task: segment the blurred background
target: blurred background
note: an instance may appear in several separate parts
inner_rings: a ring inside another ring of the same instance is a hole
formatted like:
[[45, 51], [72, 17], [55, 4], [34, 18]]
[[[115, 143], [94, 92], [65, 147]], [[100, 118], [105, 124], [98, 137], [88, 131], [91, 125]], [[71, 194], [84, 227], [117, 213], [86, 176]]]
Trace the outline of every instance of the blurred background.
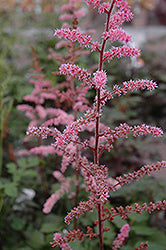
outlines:
[[[23, 100], [24, 96], [31, 93], [33, 89], [33, 85], [29, 83], [31, 72], [33, 68], [32, 45], [46, 78], [52, 82], [52, 86], [56, 86], [58, 79], [50, 73], [58, 69], [58, 64], [56, 60], [49, 57], [50, 49], [55, 50], [55, 45], [58, 40], [53, 36], [55, 28], [60, 28], [63, 22], [59, 20], [60, 2], [55, 0], [0, 0], [0, 172], [1, 176], [0, 183], [0, 245], [3, 250], [14, 250], [51, 249], [48, 242], [52, 240], [54, 232], [66, 229], [63, 219], [64, 215], [72, 208], [73, 203], [64, 196], [55, 206], [52, 212], [48, 215], [44, 215], [42, 211], [44, 201], [60, 186], [52, 176], [55, 166], [60, 166], [60, 158], [52, 155], [43, 158], [31, 156], [20, 157], [18, 151], [28, 149], [34, 146], [34, 142], [24, 141], [25, 134], [29, 121], [25, 114], [17, 109], [17, 105], [27, 103]], [[132, 7], [134, 14], [134, 18], [132, 22], [125, 25], [124, 29], [132, 35], [133, 41], [131, 45], [139, 47], [142, 51], [142, 55], [137, 59], [130, 59], [114, 60], [105, 66], [110, 84], [119, 83], [126, 80], [142, 78], [147, 79], [152, 79], [158, 83], [159, 87], [155, 92], [142, 91], [114, 99], [104, 108], [103, 122], [107, 125], [114, 127], [120, 123], [126, 122], [132, 125], [142, 123], [158, 126], [165, 131], [166, 123], [166, 0], [128, 0]], [[104, 153], [102, 163], [109, 166], [111, 160], [111, 175], [115, 177], [125, 172], [136, 170], [142, 165], [161, 160], [166, 160], [166, 137], [158, 139], [144, 138], [131, 139], [119, 143], [111, 153]], [[140, 216], [133, 215], [129, 216], [129, 222], [133, 227], [126, 247], [121, 248], [129, 250], [138, 245], [142, 240], [151, 242], [150, 250], [166, 250], [166, 219], [165, 212], [159, 213], [153, 213], [151, 217], [147, 214]], [[137, 201], [143, 202], [156, 201], [165, 199], [166, 187], [166, 171], [162, 170], [151, 177], [145, 177], [138, 183], [133, 183], [113, 194], [111, 201], [114, 206], [132, 204]], [[98, 39], [103, 31], [104, 16], [99, 16], [95, 10], [91, 8], [87, 16], [83, 18], [81, 25], [82, 29], [95, 28], [94, 39]], [[111, 234], [106, 234], [104, 242], [106, 249], [111, 249], [112, 240], [123, 224], [118, 217], [111, 227]], [[84, 67], [91, 67], [99, 61], [95, 53], [81, 58], [78, 64]], [[81, 245], [72, 246], [72, 249], [92, 249], [97, 246], [95, 240], [90, 243], [84, 242], [88, 245]], [[83, 230], [87, 224], [93, 222], [95, 215], [80, 219], [80, 226]], [[94, 92], [89, 95], [89, 101], [93, 102]], [[84, 193], [80, 195], [80, 200], [86, 197]], [[65, 49], [60, 51], [65, 54]]]

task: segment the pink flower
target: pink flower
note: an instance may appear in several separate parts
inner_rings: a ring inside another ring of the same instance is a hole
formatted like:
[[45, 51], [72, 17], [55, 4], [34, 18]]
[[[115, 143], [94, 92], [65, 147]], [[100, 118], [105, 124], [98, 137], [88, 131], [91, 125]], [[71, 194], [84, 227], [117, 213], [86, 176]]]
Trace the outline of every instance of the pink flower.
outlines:
[[36, 111], [37, 111], [41, 119], [44, 119], [46, 116], [46, 112], [44, 108], [42, 107], [44, 106], [38, 105], [36, 107]]
[[74, 16], [79, 19], [80, 18], [84, 17], [85, 16], [85, 12], [81, 9], [80, 10], [74, 11]]
[[117, 40], [122, 42], [123, 41], [127, 43], [127, 42], [131, 41], [131, 36], [127, 35], [125, 31], [122, 29], [111, 29], [107, 32], [103, 32], [103, 35], [104, 39], [108, 39], [108, 37], [111, 42], [112, 42]]
[[38, 146], [40, 147], [35, 147], [31, 149], [30, 148], [30, 153], [40, 155], [46, 156], [50, 154], [55, 154], [56, 153], [56, 149], [55, 151], [54, 147], [50, 146]]
[[54, 171], [53, 176], [54, 174], [54, 177], [58, 179], [61, 183], [61, 185], [60, 189], [54, 192], [47, 200], [44, 205], [43, 212], [47, 214], [51, 212], [52, 209], [55, 204], [65, 193], [69, 193], [70, 192], [70, 188], [71, 184], [70, 178], [66, 178], [58, 171]]
[[97, 71], [92, 75], [94, 75], [93, 82], [96, 88], [104, 88], [106, 84], [107, 80], [107, 78], [106, 71], [105, 73], [102, 69], [101, 71]]
[[104, 53], [104, 61], [108, 60], [108, 61], [113, 59], [115, 57], [119, 58], [124, 57], [128, 57], [139, 56], [140, 54], [140, 50], [138, 48], [134, 48], [130, 47], [123, 45], [125, 46], [119, 47], [112, 47], [112, 49], [111, 50]]
[[122, 245], [125, 239], [128, 238], [129, 233], [130, 229], [130, 228], [129, 224], [125, 224], [121, 229], [119, 234], [117, 236], [113, 243], [112, 250], [116, 250], [120, 248]]
[[61, 28], [63, 29], [56, 29], [54, 35], [56, 35], [60, 38], [64, 37], [66, 39], [73, 41], [73, 42], [78, 41], [80, 44], [86, 46], [84, 47], [88, 47], [90, 45], [91, 37], [89, 36], [84, 35], [80, 30], [79, 28], [71, 30], [69, 28], [65, 29]]
[[61, 233], [54, 233], [54, 237], [53, 240], [56, 241], [60, 239], [61, 237]]
[[109, 24], [110, 25], [109, 28], [112, 29], [116, 29], [122, 24], [124, 23], [122, 22], [129, 21], [133, 18], [133, 14], [131, 12], [127, 13], [126, 13], [123, 11], [119, 11], [117, 12], [113, 15], [111, 16]]
[[82, 70], [79, 66], [71, 64], [67, 63], [69, 64], [63, 64], [61, 65], [59, 71], [60, 69], [60, 74], [68, 75], [73, 77], [75, 78], [79, 78], [77, 79], [82, 80], [89, 85], [90, 85], [91, 81], [91, 75], [87, 70], [83, 69]]

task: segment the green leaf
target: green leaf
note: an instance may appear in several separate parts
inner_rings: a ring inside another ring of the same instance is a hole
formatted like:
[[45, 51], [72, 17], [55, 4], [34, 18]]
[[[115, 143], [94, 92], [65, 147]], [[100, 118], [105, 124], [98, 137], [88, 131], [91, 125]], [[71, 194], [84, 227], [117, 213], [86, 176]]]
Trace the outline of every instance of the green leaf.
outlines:
[[155, 233], [151, 239], [152, 242], [156, 244], [165, 246], [165, 250], [166, 248], [166, 235], [160, 231], [158, 229], [156, 233], [155, 231]]
[[27, 166], [28, 168], [32, 167], [40, 165], [39, 164], [39, 158], [37, 157], [29, 157], [27, 160]]
[[27, 159], [26, 159], [22, 157], [23, 158], [18, 159], [18, 162], [19, 166], [25, 169], [25, 168], [29, 168], [37, 166], [39, 163], [39, 159], [36, 157], [30, 157]]
[[77, 249], [81, 250], [85, 250], [85, 247], [82, 242], [78, 241], [74, 241], [76, 242], [70, 242], [69, 244], [72, 250], [79, 250]]
[[145, 226], [135, 225], [136, 226], [133, 226], [132, 225], [131, 230], [135, 232], [136, 236], [137, 235], [149, 236], [154, 234], [159, 231], [155, 228], [153, 228]]
[[39, 250], [44, 244], [44, 237], [43, 233], [42, 233], [38, 231], [32, 231], [29, 238], [28, 242], [28, 246], [29, 244], [33, 249], [37, 249]]
[[166, 248], [165, 249], [162, 245], [153, 243], [152, 242], [148, 242], [149, 245], [148, 250], [165, 250]]
[[44, 223], [41, 228], [40, 231], [43, 233], [51, 233], [52, 231], [52, 233], [57, 231], [61, 231], [61, 230], [63, 227], [63, 222], [59, 223], [61, 222], [56, 223], [56, 221], [53, 223], [49, 222], [51, 223]]
[[126, 220], [122, 220], [120, 216], [116, 216], [115, 218], [114, 216], [114, 219], [113, 223], [120, 229], [121, 229], [123, 225], [127, 223], [127, 221]]
[[128, 218], [134, 222], [139, 222], [148, 221], [148, 220], [150, 216], [146, 211], [143, 211], [142, 214], [136, 214], [136, 212], [134, 212], [128, 215]]
[[14, 217], [12, 223], [11, 224], [12, 228], [18, 231], [21, 231], [24, 227], [26, 222], [22, 219], [17, 217]]
[[14, 174], [13, 177], [13, 182], [17, 183], [18, 182], [20, 181], [21, 177], [21, 175], [19, 175], [19, 171], [18, 170], [18, 174]]
[[18, 159], [18, 161], [17, 161], [19, 166], [23, 168], [26, 168], [27, 164], [26, 159], [22, 157], [23, 158]]
[[4, 184], [0, 181], [0, 189], [3, 189], [4, 188]]
[[80, 217], [80, 221], [84, 226], [91, 225], [93, 224], [97, 217], [97, 210], [95, 209], [94, 209], [92, 214], [92, 212], [88, 212], [84, 215]]
[[12, 163], [9, 163], [5, 166], [8, 168], [8, 172], [12, 174], [16, 173], [17, 169], [17, 168], [16, 164], [11, 162]]
[[5, 185], [5, 190], [4, 190], [6, 195], [10, 196], [11, 197], [17, 197], [18, 193], [17, 190], [17, 186], [16, 188], [15, 183], [9, 183]]
[[115, 230], [113, 226], [113, 224], [112, 226], [110, 222], [109, 225], [108, 224], [103, 226], [108, 226], [110, 227], [110, 230], [108, 232], [104, 232], [103, 239], [104, 244], [108, 246], [110, 246], [113, 242], [114, 238], [115, 240], [116, 235]]
[[25, 170], [23, 174], [23, 176], [30, 177], [36, 177], [38, 175], [36, 171], [34, 170]]

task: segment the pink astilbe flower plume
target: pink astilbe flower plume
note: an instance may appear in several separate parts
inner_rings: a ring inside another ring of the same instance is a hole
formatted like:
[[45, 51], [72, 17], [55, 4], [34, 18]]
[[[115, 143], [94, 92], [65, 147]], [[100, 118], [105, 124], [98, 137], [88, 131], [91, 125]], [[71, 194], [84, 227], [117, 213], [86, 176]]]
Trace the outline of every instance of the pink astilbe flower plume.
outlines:
[[105, 88], [106, 82], [107, 82], [107, 78], [106, 71], [105, 73], [102, 69], [102, 71], [97, 71], [93, 74], [94, 76], [93, 80], [95, 88]]
[[62, 183], [61, 188], [51, 195], [47, 200], [44, 205], [43, 212], [47, 214], [48, 212], [49, 214], [55, 204], [65, 193], [69, 193], [70, 191], [71, 182], [70, 178], [66, 178], [58, 171], [54, 171], [53, 176], [57, 179]]
[[55, 37], [55, 35], [59, 37], [60, 38], [66, 38], [64, 39], [69, 40], [73, 42], [79, 42], [79, 44], [85, 47], [91, 48], [91, 50], [96, 50], [94, 49], [98, 50], [97, 49], [96, 47], [99, 45], [95, 43], [95, 45], [93, 42], [90, 35], [85, 35], [83, 31], [82, 33], [81, 30], [79, 28], [71, 30], [68, 28], [64, 29], [66, 28], [62, 28], [60, 29], [56, 29], [54, 35]]
[[130, 47], [129, 47], [125, 45], [121, 46], [123, 47], [112, 47], [112, 49], [110, 51], [104, 52], [104, 57], [103, 61], [109, 60], [107, 61], [109, 61], [116, 57], [118, 58], [125, 57], [138, 57], [140, 54], [140, 50], [138, 48]]
[[[115, 58], [130, 57], [136, 57], [140, 56], [140, 48], [132, 47], [127, 43], [131, 41], [131, 37], [120, 27], [124, 22], [132, 19], [133, 15], [127, 1], [125, 0], [114, 0], [105, 2], [101, 0], [85, 0], [86, 4], [96, 8], [99, 14], [105, 13], [106, 18], [105, 29], [101, 36], [101, 42], [93, 41], [92, 36], [92, 31], [84, 30], [78, 27], [78, 19], [84, 16], [84, 12], [79, 7], [81, 3], [76, 0], [70, 0], [62, 6], [60, 19], [69, 21], [63, 24], [61, 29], [56, 29], [54, 35], [62, 39], [56, 46], [57, 49], [65, 47], [66, 51], [63, 55], [51, 49], [49, 58], [54, 59], [59, 63], [59, 71], [52, 72], [53, 75], [64, 80], [54, 87], [50, 81], [48, 81], [42, 73], [42, 69], [36, 59], [34, 60], [35, 72], [35, 76], [31, 79], [34, 89], [31, 95], [27, 95], [24, 99], [30, 103], [17, 108], [23, 110], [30, 119], [30, 124], [27, 131], [27, 135], [36, 136], [40, 142], [40, 138], [45, 139], [51, 136], [53, 140], [52, 144], [48, 146], [39, 145], [28, 151], [35, 155], [41, 155], [56, 154], [61, 157], [61, 164], [57, 164], [53, 175], [60, 183], [60, 188], [51, 194], [44, 204], [43, 213], [50, 213], [56, 202], [66, 194], [73, 202], [73, 208], [67, 212], [65, 219], [65, 224], [70, 224], [73, 219], [74, 229], [65, 233], [55, 233], [51, 243], [52, 247], [59, 247], [62, 249], [70, 249], [70, 241], [83, 241], [85, 237], [99, 239], [100, 250], [104, 250], [104, 233], [109, 231], [111, 227], [104, 227], [104, 221], [113, 222], [115, 217], [118, 216], [123, 220], [128, 218], [128, 214], [135, 212], [140, 215], [144, 211], [151, 213], [156, 210], [157, 211], [166, 209], [166, 201], [151, 202], [140, 205], [136, 202], [133, 207], [128, 205], [125, 207], [121, 206], [114, 208], [111, 203], [111, 193], [134, 180], [141, 178], [146, 174], [159, 170], [166, 167], [166, 162], [162, 161], [155, 164], [142, 166], [139, 170], [117, 177], [111, 183], [110, 173], [110, 169], [101, 161], [101, 157], [104, 151], [110, 152], [113, 148], [117, 151], [118, 140], [125, 140], [130, 136], [134, 137], [151, 135], [154, 137], [160, 137], [163, 133], [162, 129], [144, 124], [131, 126], [126, 123], [122, 123], [114, 128], [111, 128], [101, 123], [101, 119], [104, 111], [104, 106], [116, 96], [126, 95], [129, 92], [140, 90], [140, 92], [147, 90], [151, 91], [157, 88], [157, 84], [153, 80], [141, 79], [125, 81], [118, 85], [113, 83], [112, 91], [108, 91], [109, 87], [109, 76], [104, 67], [104, 62], [109, 61]], [[83, 215], [87, 212], [92, 212], [97, 210], [97, 217], [94, 223], [98, 229], [98, 234], [94, 233], [92, 228], [88, 226], [85, 232], [78, 229], [78, 222], [79, 216]], [[112, 244], [112, 249], [115, 250], [125, 245], [129, 236], [130, 226], [126, 223], [121, 229], [117, 237]], [[82, 55], [89, 55], [84, 49], [88, 49], [98, 54], [98, 65], [87, 69], [82, 67], [83, 64], [79, 58]], [[94, 100], [92, 106], [87, 97], [89, 93], [92, 98], [91, 93], [95, 94]], [[147, 241], [146, 243], [141, 243], [137, 249], [146, 249], [148, 245]], [[81, 200], [81, 193], [83, 189], [87, 194], [86, 200]], [[119, 46], [111, 46], [114, 41], [120, 42]], [[52, 107], [47, 105], [47, 100], [54, 102]], [[106, 43], [110, 41], [110, 49], [106, 50]], [[67, 177], [68, 172], [71, 173], [71, 177]], [[71, 168], [70, 172], [65, 170], [67, 170]]]
[[126, 237], [127, 239], [129, 234], [130, 228], [131, 227], [127, 224], [125, 224], [121, 229], [119, 234], [117, 236], [113, 243], [112, 250], [116, 250], [120, 248], [123, 244], [123, 243], [126, 239]]

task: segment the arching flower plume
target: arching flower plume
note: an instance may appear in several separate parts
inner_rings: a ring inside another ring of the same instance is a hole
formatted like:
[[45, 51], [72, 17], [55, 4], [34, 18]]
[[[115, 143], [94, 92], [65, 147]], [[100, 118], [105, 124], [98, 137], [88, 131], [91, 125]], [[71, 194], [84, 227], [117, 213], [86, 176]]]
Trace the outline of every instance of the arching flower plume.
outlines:
[[[90, 239], [95, 238], [99, 238], [100, 249], [103, 250], [104, 246], [104, 233], [110, 231], [111, 227], [104, 227], [106, 219], [111, 223], [118, 215], [122, 220], [128, 218], [128, 214], [135, 212], [140, 215], [143, 211], [151, 213], [155, 210], [162, 210], [166, 209], [166, 200], [140, 205], [136, 203], [132, 206], [127, 205], [126, 207], [121, 206], [108, 208], [106, 205], [111, 203], [111, 193], [134, 180], [141, 178], [146, 174], [148, 175], [152, 172], [166, 167], [165, 161], [150, 165], [146, 165], [137, 170], [130, 173], [119, 176], [111, 182], [109, 166], [101, 161], [101, 157], [104, 151], [110, 152], [113, 148], [116, 150], [116, 141], [122, 138], [125, 140], [130, 136], [134, 137], [151, 135], [154, 137], [159, 137], [163, 135], [162, 129], [157, 127], [144, 124], [131, 126], [126, 123], [122, 123], [114, 128], [111, 128], [101, 123], [101, 118], [103, 117], [104, 107], [115, 96], [125, 95], [136, 90], [153, 90], [157, 88], [157, 84], [153, 80], [141, 79], [125, 81], [120, 84], [113, 84], [112, 91], [107, 91], [110, 85], [108, 72], [104, 68], [104, 63], [115, 58], [129, 57], [136, 57], [140, 56], [140, 49], [127, 44], [132, 38], [120, 27], [125, 21], [129, 21], [134, 17], [126, 0], [114, 0], [106, 2], [99, 0], [85, 0], [86, 4], [96, 8], [99, 14], [106, 14], [105, 30], [101, 35], [101, 41], [93, 41], [92, 36], [92, 31], [80, 29], [78, 25], [78, 19], [83, 18], [84, 12], [79, 7], [78, 0], [70, 0], [62, 6], [60, 20], [68, 20], [68, 23], [64, 23], [61, 29], [55, 29], [54, 35], [62, 39], [56, 46], [56, 49], [65, 47], [66, 51], [63, 55], [51, 49], [49, 58], [56, 59], [60, 66], [58, 71], [53, 72], [53, 75], [62, 80], [54, 87], [51, 82], [46, 80], [36, 59], [34, 61], [37, 78], [31, 79], [31, 84], [34, 84], [34, 89], [31, 95], [25, 96], [24, 100], [30, 103], [17, 107], [21, 110], [24, 110], [31, 121], [27, 131], [27, 135], [39, 137], [46, 139], [53, 136], [53, 142], [49, 146], [42, 145], [32, 148], [29, 152], [35, 155], [41, 155], [46, 156], [54, 153], [60, 156], [61, 164], [57, 163], [53, 175], [60, 183], [60, 188], [51, 194], [44, 204], [43, 213], [50, 213], [56, 203], [66, 194], [73, 202], [73, 207], [67, 214], [65, 218], [65, 223], [69, 225], [72, 220], [74, 221], [74, 229], [63, 234], [56, 232], [51, 243], [52, 247], [59, 247], [63, 249], [70, 249], [70, 241], [82, 241], [86, 237]], [[80, 215], [84, 215], [87, 212], [93, 212], [95, 208], [97, 212], [97, 216], [95, 224], [98, 229], [98, 233], [94, 233], [92, 228], [88, 226], [84, 232], [78, 229], [78, 220]], [[111, 243], [113, 250], [118, 249], [124, 245], [129, 235], [130, 228], [129, 224], [125, 224], [121, 229], [115, 240]], [[93, 67], [86, 69], [83, 62], [77, 59], [82, 55], [90, 55], [90, 50], [98, 54], [98, 64]], [[81, 200], [81, 194], [82, 190], [88, 193], [86, 200]], [[140, 249], [147, 248], [148, 243], [140, 243]], [[46, 100], [53, 103], [52, 107], [45, 105]], [[117, 46], [112, 46], [113, 41], [117, 41], [121, 44]], [[110, 42], [110, 49], [106, 50], [106, 42]], [[67, 177], [69, 168], [72, 173], [70, 177]], [[88, 54], [84, 49], [89, 49]]]

